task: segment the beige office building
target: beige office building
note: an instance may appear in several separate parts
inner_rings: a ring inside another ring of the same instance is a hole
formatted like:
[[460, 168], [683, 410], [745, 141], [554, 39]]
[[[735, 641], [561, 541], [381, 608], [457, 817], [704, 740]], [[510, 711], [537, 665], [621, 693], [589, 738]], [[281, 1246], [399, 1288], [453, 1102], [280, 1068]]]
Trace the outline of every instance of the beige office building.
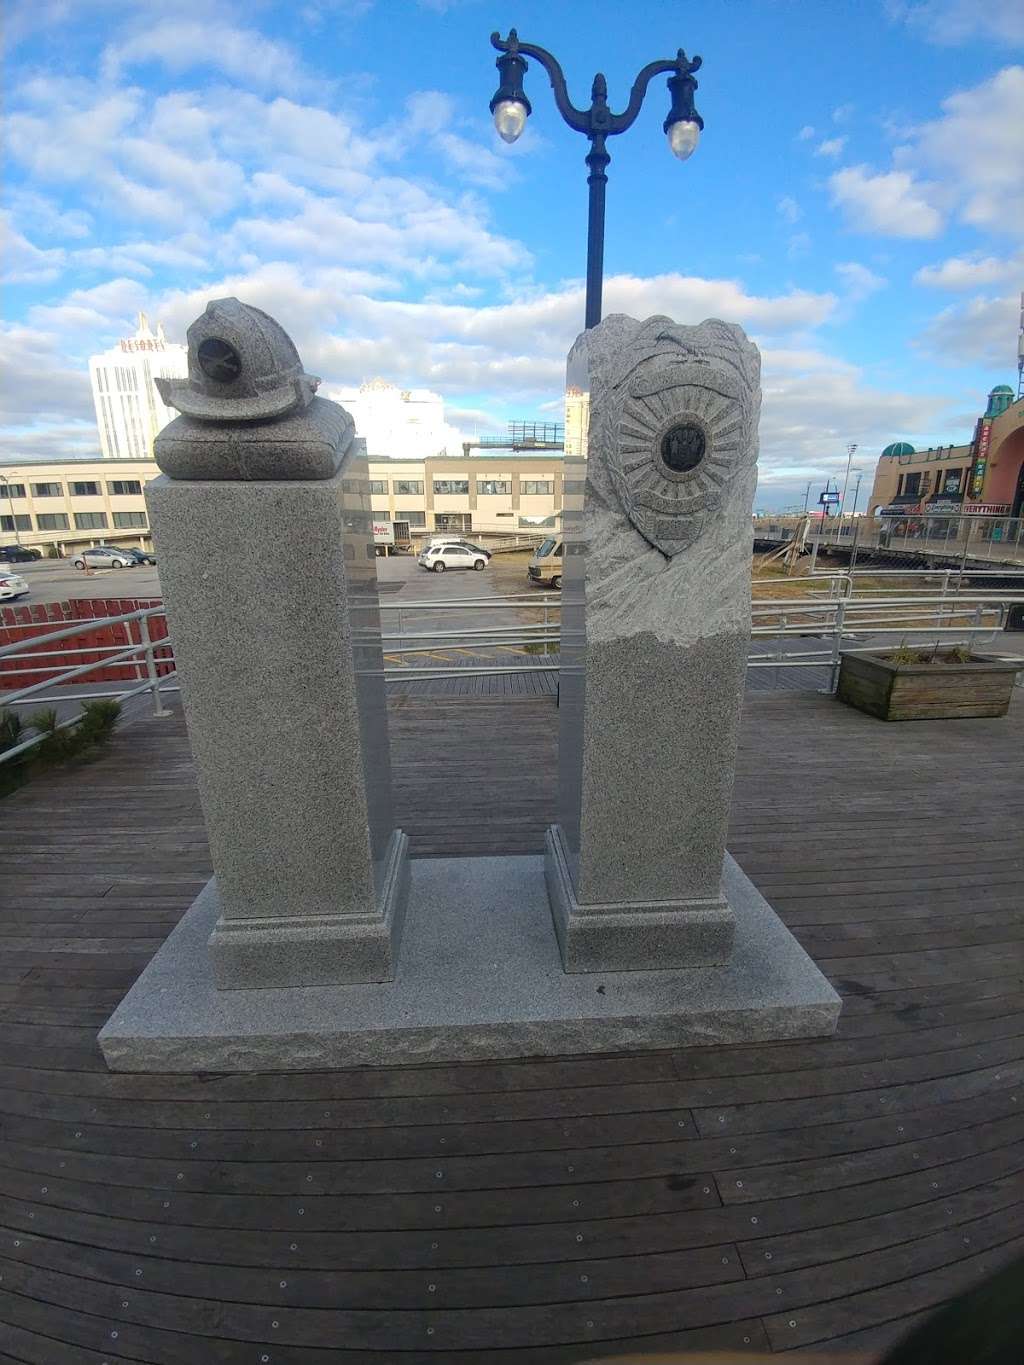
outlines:
[[[465, 457], [438, 456], [420, 460], [371, 460], [369, 466], [371, 505], [376, 520], [393, 525], [395, 540], [401, 544], [438, 531], [481, 536], [540, 537], [559, 526], [562, 501], [562, 454], [549, 451], [532, 454], [491, 453]], [[13, 462], [0, 464], [0, 544], [20, 543], [58, 557], [98, 543], [145, 547], [152, 545], [142, 486], [160, 472], [152, 460], [97, 459], [56, 462]]]
[[5, 545], [17, 543], [59, 556], [93, 544], [106, 543], [141, 547], [150, 544], [148, 522], [142, 486], [158, 472], [154, 461], [118, 459], [0, 463], [0, 541]]

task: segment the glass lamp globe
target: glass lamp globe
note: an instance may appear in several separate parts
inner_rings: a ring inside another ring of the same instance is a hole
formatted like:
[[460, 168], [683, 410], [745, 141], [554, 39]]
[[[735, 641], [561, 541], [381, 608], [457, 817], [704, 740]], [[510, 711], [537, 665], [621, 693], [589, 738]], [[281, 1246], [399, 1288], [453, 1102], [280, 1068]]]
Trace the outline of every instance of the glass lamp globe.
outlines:
[[692, 155], [698, 143], [700, 131], [699, 125], [695, 122], [690, 120], [680, 120], [669, 126], [667, 135], [671, 151], [679, 160], [686, 160]]
[[523, 104], [516, 100], [502, 100], [495, 106], [493, 115], [495, 128], [502, 139], [507, 143], [514, 143], [521, 135], [525, 126], [527, 116], [527, 112]]

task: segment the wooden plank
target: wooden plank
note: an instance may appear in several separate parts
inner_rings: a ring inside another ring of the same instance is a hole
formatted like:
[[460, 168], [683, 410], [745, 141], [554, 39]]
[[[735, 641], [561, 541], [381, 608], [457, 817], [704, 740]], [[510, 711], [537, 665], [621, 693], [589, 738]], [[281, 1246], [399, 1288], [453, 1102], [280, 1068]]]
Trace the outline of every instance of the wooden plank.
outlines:
[[[65, 1360], [234, 1361], [266, 1353], [276, 1362], [454, 1361], [577, 1362], [587, 1353], [841, 1345], [871, 1349], [1013, 1247], [1024, 1162], [1024, 990], [1020, 970], [1024, 917], [1019, 766], [1024, 710], [1018, 701], [1004, 719], [888, 727], [830, 699], [802, 693], [747, 697], [733, 816], [733, 848], [846, 997], [835, 1039], [647, 1054], [283, 1076], [109, 1076], [95, 1047], [94, 1031], [205, 881], [208, 862], [183, 722], [140, 719], [89, 772], [90, 784], [133, 799], [99, 822], [95, 802], [55, 778], [23, 788], [0, 824], [0, 937], [6, 981], [0, 982], [0, 1253], [5, 1257], [0, 1338], [16, 1357], [61, 1365]], [[558, 714], [547, 679], [522, 675], [481, 685], [466, 677], [389, 689], [399, 815], [421, 855], [537, 851], [554, 812]], [[431, 798], [439, 780], [468, 793], [442, 811]], [[972, 848], [970, 862], [947, 840], [950, 827]]]

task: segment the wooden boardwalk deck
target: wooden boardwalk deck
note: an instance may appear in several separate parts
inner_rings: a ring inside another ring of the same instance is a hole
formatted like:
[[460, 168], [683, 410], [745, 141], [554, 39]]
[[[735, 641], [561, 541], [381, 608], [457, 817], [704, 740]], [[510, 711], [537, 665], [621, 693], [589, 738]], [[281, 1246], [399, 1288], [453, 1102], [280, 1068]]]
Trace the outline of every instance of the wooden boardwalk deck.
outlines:
[[[809, 693], [748, 699], [730, 848], [843, 994], [846, 1005], [837, 1037], [815, 1042], [486, 1065], [278, 1076], [110, 1076], [94, 1035], [211, 871], [181, 720], [143, 721], [126, 730], [97, 765], [34, 784], [0, 805], [0, 1360], [43, 1365], [392, 1362], [567, 1362], [637, 1350], [877, 1351], [937, 1304], [1024, 1250], [1024, 868], [1022, 856], [1024, 705], [1004, 720], [885, 725]], [[554, 705], [549, 697], [403, 697], [392, 700], [399, 811], [418, 855], [536, 849], [553, 807]]]

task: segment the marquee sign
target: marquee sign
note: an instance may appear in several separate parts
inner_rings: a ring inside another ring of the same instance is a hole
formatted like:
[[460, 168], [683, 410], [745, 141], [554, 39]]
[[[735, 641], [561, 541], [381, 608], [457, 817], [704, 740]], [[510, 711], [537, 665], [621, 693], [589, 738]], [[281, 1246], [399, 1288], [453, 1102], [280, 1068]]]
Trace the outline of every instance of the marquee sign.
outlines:
[[978, 420], [974, 444], [975, 448], [975, 458], [971, 473], [970, 496], [975, 498], [979, 497], [983, 489], [989, 449], [991, 430], [991, 419], [983, 417]]

